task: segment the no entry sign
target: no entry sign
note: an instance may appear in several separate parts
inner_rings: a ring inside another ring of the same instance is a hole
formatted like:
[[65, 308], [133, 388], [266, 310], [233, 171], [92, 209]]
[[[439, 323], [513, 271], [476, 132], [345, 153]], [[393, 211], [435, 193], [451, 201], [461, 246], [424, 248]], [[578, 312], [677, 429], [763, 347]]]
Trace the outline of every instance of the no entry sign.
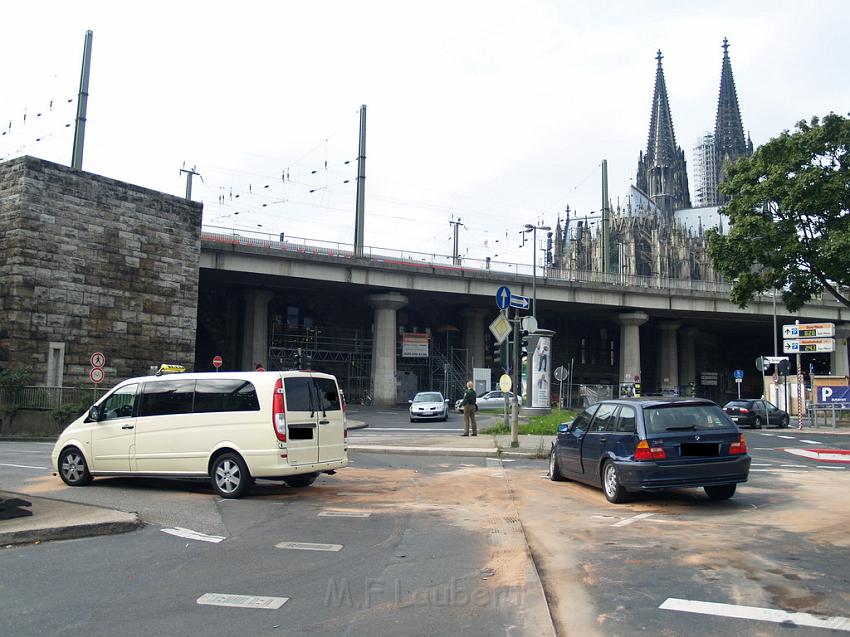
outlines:
[[221, 356], [217, 355], [213, 357], [212, 362], [213, 366], [217, 369], [221, 367], [223, 363], [223, 360]]

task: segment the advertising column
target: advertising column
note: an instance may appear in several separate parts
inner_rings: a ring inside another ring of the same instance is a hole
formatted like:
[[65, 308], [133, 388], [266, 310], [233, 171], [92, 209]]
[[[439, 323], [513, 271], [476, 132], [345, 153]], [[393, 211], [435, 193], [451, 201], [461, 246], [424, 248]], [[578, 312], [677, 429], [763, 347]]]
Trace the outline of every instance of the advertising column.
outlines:
[[527, 393], [529, 397], [528, 407], [550, 409], [551, 407], [552, 337], [555, 333], [550, 330], [537, 330], [530, 340], [530, 359], [527, 371]]

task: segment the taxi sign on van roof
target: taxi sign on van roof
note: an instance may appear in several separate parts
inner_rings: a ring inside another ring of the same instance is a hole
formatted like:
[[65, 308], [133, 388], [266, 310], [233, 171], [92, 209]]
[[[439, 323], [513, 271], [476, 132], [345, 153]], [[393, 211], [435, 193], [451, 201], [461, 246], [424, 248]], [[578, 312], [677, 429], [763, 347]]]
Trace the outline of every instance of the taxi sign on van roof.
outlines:
[[186, 371], [185, 367], [181, 365], [169, 364], [162, 364], [157, 371], [156, 374], [157, 375], [176, 373], [182, 373]]

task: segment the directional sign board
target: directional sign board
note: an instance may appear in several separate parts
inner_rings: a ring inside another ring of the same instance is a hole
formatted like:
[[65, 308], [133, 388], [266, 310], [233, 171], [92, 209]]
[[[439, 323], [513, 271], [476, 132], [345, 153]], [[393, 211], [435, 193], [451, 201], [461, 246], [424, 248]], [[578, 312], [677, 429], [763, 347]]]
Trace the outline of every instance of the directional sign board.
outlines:
[[498, 344], [502, 344], [511, 332], [511, 326], [510, 322], [503, 313], [499, 313], [495, 320], [488, 326], [495, 339]]
[[764, 358], [768, 364], [778, 364], [789, 359], [787, 356], [765, 356]]
[[511, 303], [511, 292], [507, 286], [501, 286], [496, 293], [496, 303], [499, 308], [503, 310], [508, 308]]
[[833, 352], [835, 349], [835, 342], [833, 338], [800, 338], [798, 339], [785, 339], [783, 342], [783, 352], [792, 354], [803, 353], [810, 353]]
[[530, 306], [530, 299], [527, 297], [515, 295], [511, 295], [509, 300], [510, 306], [519, 309], [528, 309]]
[[834, 337], [835, 333], [835, 327], [833, 323], [814, 323], [810, 324], [803, 324], [783, 325], [783, 339], [811, 338]]

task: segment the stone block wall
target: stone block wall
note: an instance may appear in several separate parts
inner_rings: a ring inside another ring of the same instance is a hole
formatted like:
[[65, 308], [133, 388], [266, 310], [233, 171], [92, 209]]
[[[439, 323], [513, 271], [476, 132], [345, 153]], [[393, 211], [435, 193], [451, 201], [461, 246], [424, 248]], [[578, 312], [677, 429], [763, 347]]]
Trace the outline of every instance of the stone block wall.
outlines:
[[[202, 204], [31, 157], [22, 157], [0, 164], [0, 369], [30, 368], [35, 384], [55, 384], [58, 373], [64, 386], [89, 385], [90, 355], [97, 350], [106, 355], [104, 386], [109, 386], [124, 378], [147, 373], [150, 366], [168, 362], [193, 366], [195, 345]], [[56, 362], [61, 346], [61, 367]]]

